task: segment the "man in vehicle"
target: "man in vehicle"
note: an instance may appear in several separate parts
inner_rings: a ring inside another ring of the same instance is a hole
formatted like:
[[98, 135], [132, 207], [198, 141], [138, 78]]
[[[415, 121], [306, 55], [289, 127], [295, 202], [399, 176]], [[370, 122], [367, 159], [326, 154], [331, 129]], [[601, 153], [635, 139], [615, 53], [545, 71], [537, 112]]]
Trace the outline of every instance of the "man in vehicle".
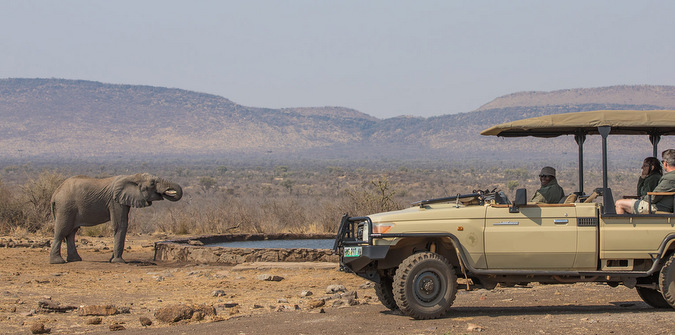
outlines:
[[[675, 192], [675, 149], [669, 149], [662, 152], [662, 160], [664, 173], [653, 192]], [[623, 214], [627, 213], [634, 214], [645, 214], [649, 212], [648, 203], [649, 194], [641, 199], [621, 199], [616, 201], [615, 204], [617, 214]], [[652, 211], [656, 211], [673, 212], [673, 196], [652, 196]]]
[[547, 166], [541, 169], [539, 176], [541, 184], [541, 188], [535, 192], [535, 194], [532, 199], [532, 202], [539, 203], [559, 203], [564, 197], [564, 191], [562, 187], [558, 185], [556, 178], [556, 171], [553, 167]]

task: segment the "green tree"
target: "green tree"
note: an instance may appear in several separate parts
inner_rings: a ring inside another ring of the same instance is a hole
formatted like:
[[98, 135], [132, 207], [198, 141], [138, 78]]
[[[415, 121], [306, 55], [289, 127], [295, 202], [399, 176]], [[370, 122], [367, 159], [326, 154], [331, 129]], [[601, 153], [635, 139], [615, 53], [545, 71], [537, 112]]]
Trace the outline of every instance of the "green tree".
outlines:
[[201, 187], [204, 192], [207, 192], [213, 189], [217, 186], [217, 182], [214, 178], [206, 176], [202, 177], [200, 177], [199, 182], [200, 187]]

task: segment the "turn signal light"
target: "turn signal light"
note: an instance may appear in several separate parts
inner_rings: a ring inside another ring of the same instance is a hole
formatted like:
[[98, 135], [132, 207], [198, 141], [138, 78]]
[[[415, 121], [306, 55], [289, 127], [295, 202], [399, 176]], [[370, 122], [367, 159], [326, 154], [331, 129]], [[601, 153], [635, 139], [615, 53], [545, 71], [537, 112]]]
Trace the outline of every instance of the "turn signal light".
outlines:
[[374, 223], [373, 226], [373, 233], [377, 233], [382, 234], [387, 232], [393, 228], [394, 224], [392, 223], [384, 223], [386, 224], [378, 223]]

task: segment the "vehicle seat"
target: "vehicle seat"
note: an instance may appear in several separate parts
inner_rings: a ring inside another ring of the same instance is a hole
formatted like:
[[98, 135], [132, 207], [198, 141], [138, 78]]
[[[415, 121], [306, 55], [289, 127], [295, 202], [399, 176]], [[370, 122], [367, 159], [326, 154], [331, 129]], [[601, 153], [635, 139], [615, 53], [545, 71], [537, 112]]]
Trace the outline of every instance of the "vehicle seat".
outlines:
[[647, 195], [648, 195], [649, 213], [650, 214], [654, 213], [655, 214], [672, 214], [674, 213], [663, 211], [652, 211], [652, 196], [669, 196], [673, 197], [673, 204], [675, 209], [675, 192], [648, 192]]
[[598, 192], [594, 191], [591, 195], [586, 198], [586, 200], [584, 200], [584, 203], [592, 203], [600, 194]]
[[577, 194], [573, 193], [569, 195], [563, 200], [565, 201], [561, 201], [561, 203], [566, 204], [571, 204], [575, 202], [577, 200], [578, 196]]

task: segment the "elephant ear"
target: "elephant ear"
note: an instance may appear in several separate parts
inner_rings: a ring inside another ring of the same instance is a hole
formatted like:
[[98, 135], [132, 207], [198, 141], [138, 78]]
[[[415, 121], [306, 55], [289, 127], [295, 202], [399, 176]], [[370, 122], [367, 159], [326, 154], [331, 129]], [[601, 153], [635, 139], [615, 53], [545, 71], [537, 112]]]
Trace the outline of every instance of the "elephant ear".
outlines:
[[150, 205], [143, 196], [140, 189], [140, 185], [143, 179], [142, 174], [135, 174], [137, 175], [121, 176], [114, 180], [112, 188], [113, 188], [113, 197], [115, 201], [123, 205], [139, 208], [145, 207]]

